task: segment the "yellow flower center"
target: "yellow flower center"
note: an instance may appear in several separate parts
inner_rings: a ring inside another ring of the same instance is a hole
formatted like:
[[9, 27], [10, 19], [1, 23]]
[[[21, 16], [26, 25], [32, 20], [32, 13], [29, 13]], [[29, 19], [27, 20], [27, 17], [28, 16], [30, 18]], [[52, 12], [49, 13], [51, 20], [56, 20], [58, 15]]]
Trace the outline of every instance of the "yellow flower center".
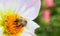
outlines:
[[21, 22], [22, 20], [23, 19], [15, 14], [10, 15], [6, 16], [4, 23], [5, 21], [5, 31], [11, 34], [16, 34], [23, 31], [23, 26], [21, 25], [22, 24], [17, 21], [15, 20], [18, 19], [19, 21], [19, 18]]

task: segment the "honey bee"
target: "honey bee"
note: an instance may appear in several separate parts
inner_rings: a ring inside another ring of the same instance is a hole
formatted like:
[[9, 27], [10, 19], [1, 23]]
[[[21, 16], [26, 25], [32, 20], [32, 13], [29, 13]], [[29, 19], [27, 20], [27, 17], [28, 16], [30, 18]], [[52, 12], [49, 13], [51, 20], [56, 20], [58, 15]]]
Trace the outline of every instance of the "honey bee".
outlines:
[[19, 26], [15, 26], [17, 27], [22, 26], [23, 27], [27, 25], [27, 21], [24, 19], [17, 19], [13, 22], [17, 23], [15, 24]]

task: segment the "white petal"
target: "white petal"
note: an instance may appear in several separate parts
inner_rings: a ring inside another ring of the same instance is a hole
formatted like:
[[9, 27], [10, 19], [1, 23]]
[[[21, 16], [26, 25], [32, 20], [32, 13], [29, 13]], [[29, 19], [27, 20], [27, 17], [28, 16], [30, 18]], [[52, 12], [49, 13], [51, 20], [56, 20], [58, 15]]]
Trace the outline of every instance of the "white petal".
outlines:
[[3, 27], [0, 27], [0, 36], [4, 35], [3, 34]]
[[24, 30], [22, 34], [20, 35], [23, 36], [36, 36], [36, 35], [31, 33], [31, 32], [28, 31], [30, 30]]
[[23, 35], [28, 36], [36, 36], [34, 32], [36, 31], [34, 30], [40, 26], [36, 23], [32, 21], [29, 21], [27, 24], [27, 25], [24, 30], [22, 34], [22, 36], [25, 36]]
[[4, 6], [1, 2], [0, 0], [0, 11], [4, 12], [2, 11], [4, 11]]
[[18, 10], [17, 9], [21, 10], [20, 9], [25, 2], [22, 0], [0, 0], [0, 8], [1, 6], [0, 10], [1, 8], [6, 10], [11, 9], [14, 11]]
[[[22, 15], [23, 17], [31, 20], [34, 20], [37, 17], [40, 9], [41, 3], [40, 0], [28, 0], [22, 8], [24, 8], [24, 9], [22, 9], [22, 11], [20, 10], [21, 13], [23, 11]], [[24, 11], [23, 10], [24, 10]], [[19, 13], [20, 14], [20, 13]]]
[[36, 18], [38, 14], [40, 7], [41, 3], [40, 0], [0, 0], [0, 6], [1, 4], [0, 8], [1, 7], [0, 9], [2, 9], [2, 12], [5, 8], [6, 10], [11, 9], [15, 12], [16, 12], [21, 15], [25, 18], [32, 20]]
[[22, 4], [23, 6], [23, 1], [19, 0], [5, 0], [4, 5], [5, 9], [13, 9], [11, 10], [15, 11], [20, 8], [21, 8]]

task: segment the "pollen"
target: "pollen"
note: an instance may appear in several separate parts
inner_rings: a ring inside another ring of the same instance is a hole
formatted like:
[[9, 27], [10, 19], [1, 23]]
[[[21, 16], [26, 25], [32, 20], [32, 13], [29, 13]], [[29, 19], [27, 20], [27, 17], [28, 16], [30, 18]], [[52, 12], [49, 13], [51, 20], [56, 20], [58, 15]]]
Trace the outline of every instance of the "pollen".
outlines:
[[[24, 27], [25, 26], [21, 25], [22, 17], [17, 15], [18, 14], [13, 14], [11, 15], [7, 15], [4, 21], [5, 23], [5, 31], [10, 34], [15, 35], [19, 33], [23, 33], [22, 32], [24, 28]], [[20, 20], [20, 21], [19, 22], [19, 20]]]

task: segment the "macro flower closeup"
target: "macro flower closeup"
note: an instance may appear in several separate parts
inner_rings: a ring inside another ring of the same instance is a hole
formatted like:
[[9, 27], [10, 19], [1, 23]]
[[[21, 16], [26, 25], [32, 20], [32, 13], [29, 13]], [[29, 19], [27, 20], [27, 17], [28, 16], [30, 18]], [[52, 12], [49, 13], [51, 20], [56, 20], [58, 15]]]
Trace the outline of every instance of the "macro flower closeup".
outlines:
[[41, 3], [41, 1], [39, 0], [0, 0], [0, 36], [36, 36], [35, 33], [35, 29], [39, 27], [39, 25], [33, 21], [38, 15], [40, 9]]

